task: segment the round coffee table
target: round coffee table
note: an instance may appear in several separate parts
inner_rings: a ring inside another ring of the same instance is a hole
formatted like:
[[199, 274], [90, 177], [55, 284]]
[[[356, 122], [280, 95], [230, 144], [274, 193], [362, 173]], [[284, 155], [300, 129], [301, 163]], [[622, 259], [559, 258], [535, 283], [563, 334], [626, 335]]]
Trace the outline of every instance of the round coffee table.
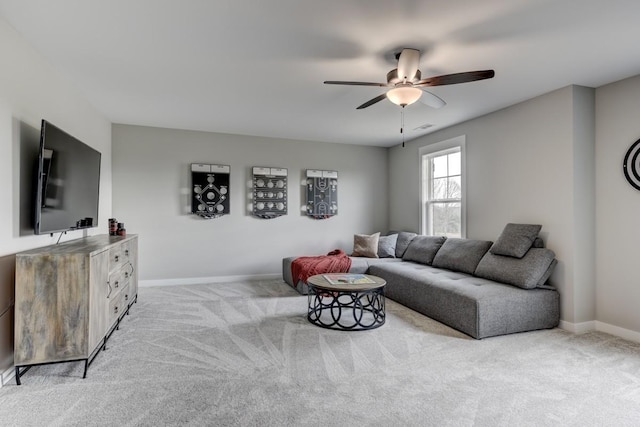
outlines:
[[[344, 278], [343, 283], [331, 283], [323, 274], [310, 277], [307, 282], [309, 288], [308, 301], [308, 314], [307, 319], [313, 324], [324, 328], [342, 330], [367, 330], [381, 327], [385, 322], [385, 306], [384, 287], [387, 281], [377, 276], [359, 274], [355, 275], [344, 274], [338, 275], [334, 274], [328, 275], [335, 279], [337, 275]], [[370, 283], [349, 283], [350, 278], [359, 278], [359, 282], [366, 281]]]

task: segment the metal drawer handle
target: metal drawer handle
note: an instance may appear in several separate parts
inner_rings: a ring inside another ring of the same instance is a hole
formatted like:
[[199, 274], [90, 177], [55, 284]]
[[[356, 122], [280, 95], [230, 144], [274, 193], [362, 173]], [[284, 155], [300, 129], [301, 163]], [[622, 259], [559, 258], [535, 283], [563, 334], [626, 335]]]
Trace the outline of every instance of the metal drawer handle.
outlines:
[[127, 250], [129, 249], [125, 250], [125, 254], [128, 258], [129, 254], [129, 250]]
[[116, 288], [120, 287], [119, 286], [119, 281], [115, 281], [114, 286]]
[[115, 255], [114, 260], [116, 261], [114, 262], [119, 262], [119, 255]]

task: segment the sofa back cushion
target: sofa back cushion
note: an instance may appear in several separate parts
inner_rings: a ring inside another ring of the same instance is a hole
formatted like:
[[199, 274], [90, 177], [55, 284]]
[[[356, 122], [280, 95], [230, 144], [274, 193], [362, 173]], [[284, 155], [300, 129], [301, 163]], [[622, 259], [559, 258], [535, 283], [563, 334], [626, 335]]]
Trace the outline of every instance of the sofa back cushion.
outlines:
[[496, 281], [510, 284], [525, 289], [532, 289], [544, 285], [555, 265], [555, 253], [549, 249], [543, 248], [530, 248], [522, 258], [498, 255], [489, 252], [482, 258], [475, 271], [476, 276]]
[[436, 254], [447, 238], [440, 236], [420, 236], [415, 236], [411, 241], [403, 255], [403, 260], [416, 262], [427, 265], [431, 265]]
[[371, 235], [358, 234], [354, 235], [354, 245], [353, 252], [350, 256], [357, 257], [362, 257], [377, 258], [378, 244], [380, 233], [378, 232]]
[[396, 258], [402, 258], [411, 241], [418, 235], [412, 232], [400, 231], [398, 234], [396, 245], [396, 250], [395, 254]]
[[522, 258], [532, 246], [540, 231], [542, 226], [535, 224], [520, 224], [508, 223], [490, 250], [492, 254]]
[[398, 236], [398, 234], [393, 234], [385, 236], [380, 236], [378, 242], [378, 254], [377, 252], [379, 258], [395, 258], [396, 245]]
[[492, 245], [492, 241], [454, 238], [448, 238], [442, 245], [434, 257], [432, 264], [435, 267], [448, 269], [469, 274], [473, 274], [482, 258]]

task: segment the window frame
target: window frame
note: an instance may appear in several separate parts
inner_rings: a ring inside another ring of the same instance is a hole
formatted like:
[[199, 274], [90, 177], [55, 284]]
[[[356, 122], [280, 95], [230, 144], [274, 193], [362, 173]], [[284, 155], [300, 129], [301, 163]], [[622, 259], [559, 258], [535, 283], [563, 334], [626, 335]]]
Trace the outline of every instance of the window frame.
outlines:
[[466, 135], [461, 135], [450, 139], [425, 146], [419, 148], [419, 167], [420, 199], [420, 234], [425, 235], [430, 235], [431, 221], [429, 217], [429, 208], [430, 204], [438, 201], [430, 199], [430, 184], [432, 177], [432, 173], [430, 166], [430, 159], [437, 156], [448, 154], [459, 150], [460, 154], [461, 169], [460, 174], [461, 195], [460, 200], [461, 208], [461, 237], [466, 239]]

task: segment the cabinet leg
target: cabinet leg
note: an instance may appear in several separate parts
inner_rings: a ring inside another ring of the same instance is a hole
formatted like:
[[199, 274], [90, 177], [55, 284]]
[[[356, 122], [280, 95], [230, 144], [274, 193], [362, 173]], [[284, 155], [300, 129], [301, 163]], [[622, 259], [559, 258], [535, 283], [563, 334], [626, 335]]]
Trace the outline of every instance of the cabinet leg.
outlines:
[[15, 369], [15, 371], [16, 385], [20, 386], [21, 385], [20, 376], [20, 372], [19, 367], [16, 366]]
[[89, 359], [85, 359], [84, 369], [83, 378], [84, 379], [86, 379], [88, 367], [89, 361]]

